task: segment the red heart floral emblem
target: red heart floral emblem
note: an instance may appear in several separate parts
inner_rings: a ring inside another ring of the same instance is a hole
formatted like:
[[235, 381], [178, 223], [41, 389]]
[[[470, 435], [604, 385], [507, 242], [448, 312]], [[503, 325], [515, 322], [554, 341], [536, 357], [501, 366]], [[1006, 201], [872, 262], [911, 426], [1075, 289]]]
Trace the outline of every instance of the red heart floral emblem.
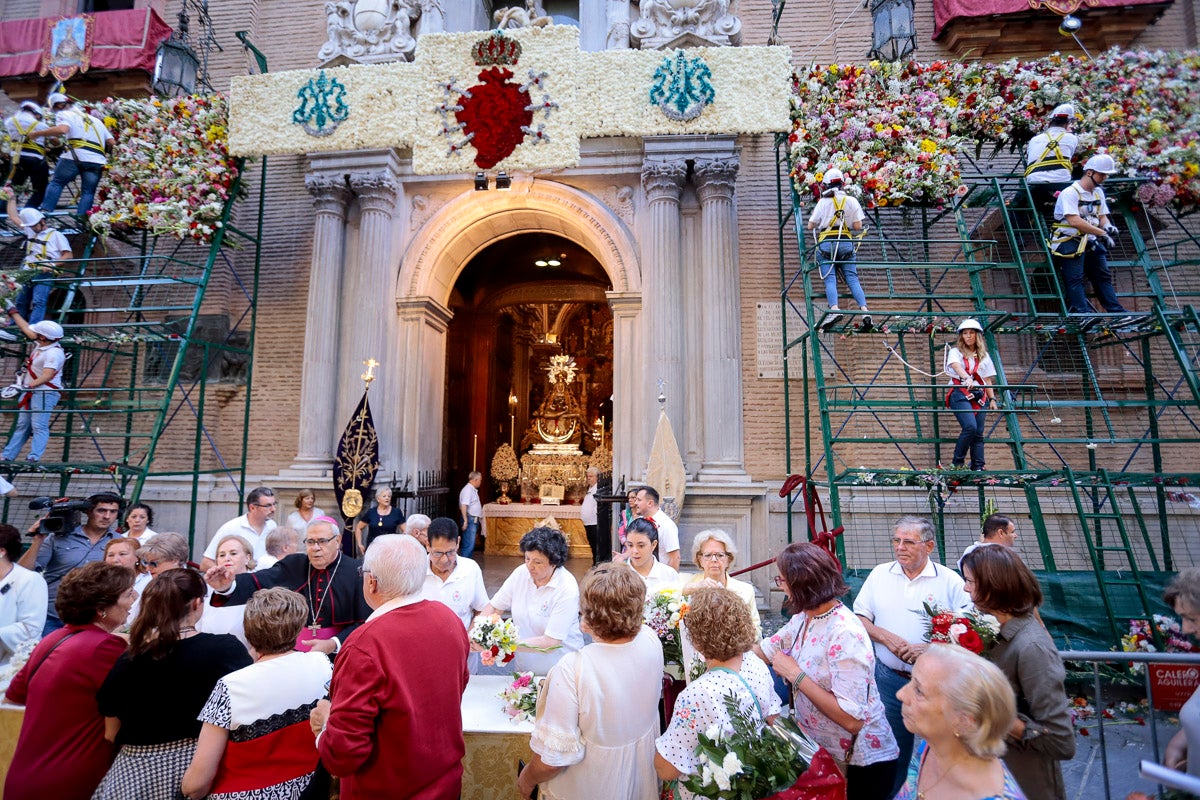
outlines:
[[508, 69], [494, 67], [478, 73], [480, 83], [469, 88], [459, 102], [462, 107], [454, 116], [467, 134], [474, 134], [470, 144], [476, 149], [475, 164], [482, 169], [489, 169], [510, 155], [527, 135], [523, 128], [531, 126], [534, 111], [526, 109], [531, 105], [530, 95], [518, 84], [510, 81], [514, 74]]

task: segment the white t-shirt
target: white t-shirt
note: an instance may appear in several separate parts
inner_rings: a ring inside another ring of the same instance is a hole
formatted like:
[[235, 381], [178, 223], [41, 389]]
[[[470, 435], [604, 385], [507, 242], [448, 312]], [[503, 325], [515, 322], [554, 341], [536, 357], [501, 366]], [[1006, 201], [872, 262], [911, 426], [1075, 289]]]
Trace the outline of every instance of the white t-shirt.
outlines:
[[[9, 136], [15, 145], [31, 133], [47, 129], [49, 126], [26, 110], [21, 110], [4, 121]], [[39, 160], [44, 160], [42, 149], [42, 138], [32, 138], [26, 140], [21, 152], [21, 158], [31, 158]], [[30, 149], [29, 144], [37, 145], [38, 150]]]
[[567, 652], [579, 650], [583, 645], [583, 636], [579, 627], [579, 592], [577, 580], [565, 567], [557, 568], [545, 586], [539, 588], [534, 583], [528, 569], [522, 565], [513, 571], [491, 600], [491, 605], [499, 611], [510, 611], [521, 641], [544, 635], [562, 641], [562, 647], [547, 654], [519, 652], [512, 663], [514, 671], [531, 671], [542, 676]]
[[268, 556], [265, 540], [267, 535], [278, 526], [274, 520], [269, 519], [265, 522], [261, 535], [250, 526], [247, 515], [242, 515], [223, 524], [209, 542], [204, 552], [203, 557], [215, 560], [218, 545], [222, 538], [229, 535], [239, 535], [246, 539], [254, 548], [254, 556], [256, 563]]
[[488, 605], [489, 601], [481, 570], [477, 562], [472, 559], [459, 557], [452, 572], [444, 581], [428, 568], [422, 591], [422, 597], [427, 600], [438, 601], [449, 607], [463, 622], [465, 627], [469, 629], [474, 617], [474, 613]]
[[950, 384], [955, 386], [954, 379], [958, 374], [948, 367], [952, 364], [959, 364], [969, 374], [976, 374], [981, 378], [990, 378], [995, 376], [997, 372], [990, 356], [986, 356], [981, 360], [974, 357], [964, 356], [957, 347], [948, 346], [946, 358], [947, 371], [951, 376]]
[[468, 482], [460, 492], [459, 501], [459, 506], [466, 506], [468, 516], [474, 517], [478, 517], [482, 516], [482, 507], [477, 489]]
[[[1078, 138], [1061, 127], [1054, 126], [1032, 138], [1027, 145], [1026, 163], [1031, 166], [1042, 157], [1049, 145], [1051, 135], [1057, 138], [1059, 153], [1069, 162], [1078, 146]], [[1069, 168], [1062, 167], [1054, 169], [1047, 169], [1031, 173], [1026, 179], [1029, 184], [1059, 183], [1069, 183], [1071, 179], [1071, 172]]]
[[809, 222], [817, 231], [821, 231], [829, 227], [834, 221], [836, 210], [835, 197], [842, 203], [843, 217], [843, 227], [852, 228], [854, 224], [862, 222], [865, 217], [862, 207], [858, 200], [837, 189], [832, 197], [821, 197], [810, 216]]
[[[56, 113], [57, 124], [66, 124], [68, 128], [68, 144], [60, 157], [69, 160], [74, 159], [82, 163], [105, 164], [107, 160], [104, 151], [104, 144], [113, 138], [104, 123], [79, 110], [73, 109]], [[86, 142], [88, 144], [71, 144], [71, 140]], [[99, 151], [94, 150], [90, 145], [98, 147]]]
[[657, 527], [658, 541], [657, 557], [660, 562], [669, 563], [668, 554], [680, 550], [680, 541], [678, 527], [661, 507], [650, 517]]
[[627, 562], [631, 568], [646, 584], [648, 598], [662, 590], [679, 585], [680, 581], [679, 573], [674, 569], [665, 563], [655, 560], [648, 576], [644, 576], [638, 573], [632, 562]]
[[22, 376], [26, 383], [32, 381], [35, 376], [40, 376], [43, 370], [52, 369], [56, 372], [54, 378], [30, 391], [51, 390], [58, 391], [62, 385], [61, 373], [65, 360], [65, 354], [62, 348], [56, 342], [48, 345], [37, 347], [28, 358]]
[[[897, 561], [880, 564], [872, 570], [855, 599], [853, 609], [854, 613], [871, 621], [877, 626], [893, 633], [910, 643], [924, 642], [927, 618], [924, 613], [924, 603], [946, 610], [958, 611], [971, 607], [971, 601], [963, 587], [963, 579], [954, 571], [929, 559], [921, 573], [915, 578], [909, 579]], [[875, 648], [877, 659], [890, 668], [904, 672], [911, 672], [911, 665], [904, 663], [883, 645], [877, 642]]]
[[582, 501], [581, 506], [580, 515], [582, 524], [586, 526], [598, 525], [598, 507], [596, 497], [598, 486], [593, 484], [588, 489]]
[[23, 232], [27, 239], [25, 254], [22, 265], [22, 269], [34, 269], [44, 265], [48, 267], [54, 267], [70, 249], [69, 243], [65, 236], [57, 229], [47, 227], [39, 233], [35, 233], [31, 227], [24, 227]]
[[[1070, 215], [1078, 215], [1090, 224], [1099, 226], [1101, 216], [1108, 216], [1109, 210], [1102, 187], [1097, 187], [1091, 192], [1084, 191], [1077, 180], [1058, 194], [1053, 215], [1056, 220], [1063, 221]], [[1055, 233], [1056, 237], [1068, 237], [1079, 236], [1081, 232], [1072, 227], [1056, 229]]]

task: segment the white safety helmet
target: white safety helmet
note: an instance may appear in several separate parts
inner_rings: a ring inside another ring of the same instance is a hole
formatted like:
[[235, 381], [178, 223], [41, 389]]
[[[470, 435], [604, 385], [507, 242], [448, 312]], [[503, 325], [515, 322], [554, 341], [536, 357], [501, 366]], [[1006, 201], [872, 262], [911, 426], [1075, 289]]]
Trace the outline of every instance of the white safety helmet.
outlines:
[[1075, 109], [1073, 105], [1069, 103], [1063, 103], [1055, 107], [1051, 112], [1050, 118], [1065, 117], [1073, 118], [1075, 115]]
[[20, 103], [20, 109], [40, 116], [44, 114], [42, 107], [37, 102], [30, 100], [26, 100]]
[[64, 94], [56, 92], [50, 94], [47, 100], [47, 105], [52, 108], [61, 103], [71, 103], [70, 98]]
[[29, 326], [32, 331], [48, 339], [56, 341], [62, 339], [64, 335], [63, 328], [58, 323], [48, 320], [43, 320]]
[[1099, 153], [1089, 158], [1084, 166], [1084, 171], [1092, 171], [1101, 173], [1107, 175], [1115, 173], [1117, 169], [1114, 159], [1109, 155], [1105, 153]]
[[832, 168], [826, 172], [823, 179], [823, 183], [826, 185], [830, 185], [836, 182], [841, 182], [845, 180], [842, 172], [836, 168]]
[[19, 216], [23, 225], [27, 227], [32, 227], [45, 219], [44, 215], [40, 210], [33, 208], [24, 208], [19, 211]]
[[974, 330], [981, 333], [983, 332], [983, 328], [979, 321], [973, 318], [969, 318], [962, 321], [958, 326], [956, 332], [960, 333], [966, 330]]

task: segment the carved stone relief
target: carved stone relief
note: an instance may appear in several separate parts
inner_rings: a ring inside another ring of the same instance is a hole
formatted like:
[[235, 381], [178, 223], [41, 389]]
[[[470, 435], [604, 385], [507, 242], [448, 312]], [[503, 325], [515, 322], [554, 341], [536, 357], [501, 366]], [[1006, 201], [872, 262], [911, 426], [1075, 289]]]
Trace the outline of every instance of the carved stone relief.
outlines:
[[669, 49], [692, 46], [723, 46], [740, 44], [742, 23], [739, 17], [730, 13], [730, 0], [640, 0], [640, 18], [630, 27], [630, 37], [633, 44], [641, 49]]
[[443, 199], [427, 195], [417, 194], [412, 197], [410, 215], [410, 229], [415, 231], [421, 228], [447, 202]]
[[357, 63], [369, 64], [411, 59], [415, 49], [414, 26], [421, 17], [430, 13], [441, 16], [440, 0], [330, 0], [324, 4], [327, 21], [328, 40], [318, 53], [318, 61], [323, 66]]
[[511, 29], [531, 27], [542, 27], [552, 24], [552, 18], [547, 15], [539, 0], [525, 0], [524, 8], [518, 6], [498, 9], [493, 13], [493, 18], [498, 29]]
[[612, 210], [628, 227], [632, 228], [633, 224], [635, 208], [634, 200], [635, 192], [631, 186], [613, 186], [605, 187], [598, 195], [602, 202]]

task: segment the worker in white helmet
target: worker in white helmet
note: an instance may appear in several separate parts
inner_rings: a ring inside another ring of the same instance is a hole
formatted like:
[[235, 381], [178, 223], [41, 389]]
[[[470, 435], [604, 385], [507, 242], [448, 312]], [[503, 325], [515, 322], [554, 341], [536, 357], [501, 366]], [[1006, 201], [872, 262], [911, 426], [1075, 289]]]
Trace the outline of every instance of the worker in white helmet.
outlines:
[[1065, 103], [1057, 106], [1050, 112], [1049, 123], [1046, 130], [1034, 136], [1027, 144], [1025, 177], [1030, 189], [1035, 208], [1044, 216], [1048, 216], [1053, 208], [1056, 192], [1066, 187], [1071, 182], [1072, 158], [1078, 146], [1078, 138], [1069, 130], [1076, 116], [1073, 104]]
[[[20, 221], [26, 239], [25, 254], [22, 266], [22, 286], [13, 302], [20, 313], [32, 325], [45, 318], [47, 304], [53, 285], [47, 280], [65, 266], [65, 262], [73, 257], [69, 242], [59, 230], [49, 227], [42, 212], [31, 207], [17, 210], [16, 195], [11, 186], [0, 187], [0, 197], [5, 198], [9, 219], [14, 222]], [[0, 339], [14, 341], [18, 338], [7, 331], [0, 330]]]
[[961, 429], [953, 454], [953, 467], [964, 468], [969, 455], [969, 469], [977, 471], [985, 469], [984, 445], [985, 439], [985, 409], [999, 407], [992, 381], [997, 372], [984, 340], [983, 326], [975, 318], [967, 318], [957, 328], [957, 340], [954, 346], [947, 346], [943, 371], [951, 378], [945, 401], [946, 407], [953, 411]]
[[1126, 312], [1116, 294], [1106, 255], [1115, 246], [1114, 237], [1120, 232], [1109, 220], [1109, 210], [1102, 187], [1108, 176], [1116, 171], [1116, 164], [1110, 155], [1102, 153], [1090, 157], [1085, 164], [1083, 176], [1061, 192], [1055, 204], [1052, 238], [1049, 243], [1055, 264], [1061, 277], [1069, 312], [1076, 314], [1090, 314], [1094, 311], [1086, 296], [1085, 280], [1090, 282], [1103, 308], [1110, 313]]
[[18, 111], [4, 120], [4, 125], [11, 144], [10, 155], [13, 162], [4, 182], [19, 185], [28, 180], [32, 191], [26, 202], [27, 208], [38, 208], [44, 198], [49, 178], [49, 172], [45, 156], [44, 139], [48, 136], [49, 126], [44, 121], [44, 112], [39, 104], [28, 99], [20, 104]]
[[58, 160], [41, 207], [44, 212], [53, 212], [64, 188], [80, 177], [80, 192], [75, 214], [82, 217], [91, 211], [98, 184], [107, 165], [107, 158], [114, 147], [114, 139], [103, 122], [91, 116], [60, 93], [52, 93], [48, 101], [55, 113], [57, 124], [48, 131], [49, 136], [67, 135], [67, 146]]
[[863, 230], [864, 213], [859, 201], [844, 191], [844, 176], [840, 170], [832, 168], [824, 174], [822, 195], [811, 215], [807, 225], [808, 230], [817, 232], [817, 246], [818, 266], [825, 290], [829, 311], [823, 327], [831, 327], [843, 318], [839, 306], [836, 276], [839, 270], [854, 300], [862, 311], [861, 321], [863, 330], [868, 330], [873, 326], [865, 295], [858, 280], [855, 253], [855, 235]]

